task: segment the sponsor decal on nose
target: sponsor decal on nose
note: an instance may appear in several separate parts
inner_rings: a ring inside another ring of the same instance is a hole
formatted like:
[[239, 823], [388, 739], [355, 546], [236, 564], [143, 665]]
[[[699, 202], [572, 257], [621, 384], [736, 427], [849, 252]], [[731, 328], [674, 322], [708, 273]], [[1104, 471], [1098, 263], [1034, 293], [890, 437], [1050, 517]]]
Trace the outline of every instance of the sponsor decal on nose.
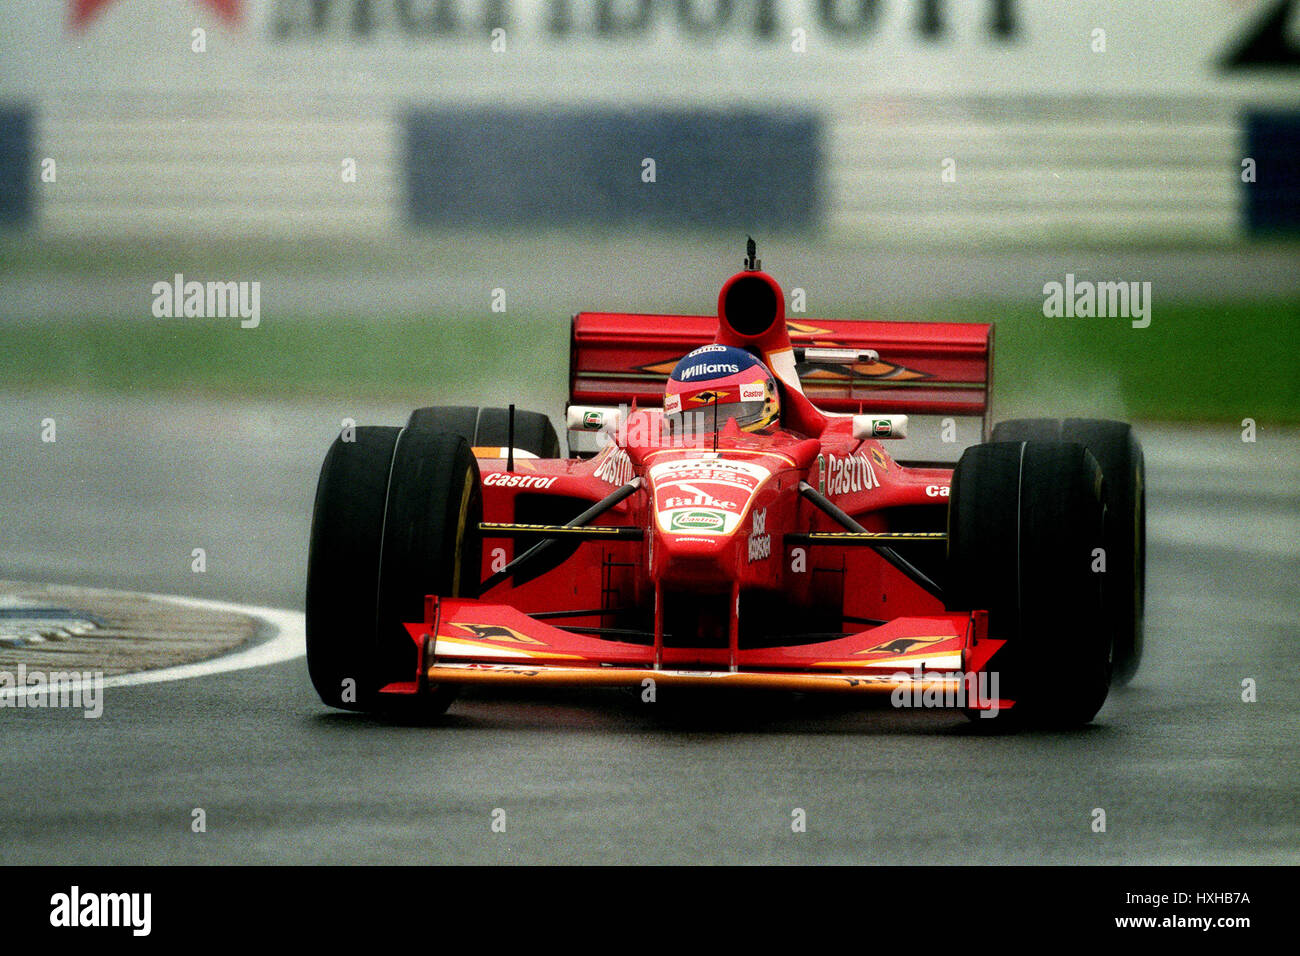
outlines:
[[723, 531], [726, 523], [726, 516], [723, 512], [708, 510], [696, 509], [675, 512], [671, 515], [669, 531]]

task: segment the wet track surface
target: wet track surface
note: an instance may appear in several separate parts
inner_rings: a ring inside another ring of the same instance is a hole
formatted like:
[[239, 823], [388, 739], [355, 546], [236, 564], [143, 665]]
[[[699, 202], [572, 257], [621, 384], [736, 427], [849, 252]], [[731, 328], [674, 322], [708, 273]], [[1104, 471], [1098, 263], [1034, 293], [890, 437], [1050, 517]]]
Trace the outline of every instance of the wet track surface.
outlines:
[[[983, 736], [961, 716], [785, 698], [722, 702], [721, 709], [646, 704], [618, 691], [464, 697], [433, 726], [406, 726], [326, 710], [309, 686], [304, 660], [194, 680], [109, 690], [101, 719], [85, 721], [79, 711], [0, 711], [6, 745], [0, 760], [0, 863], [323, 862], [1208, 862], [1300, 861], [1300, 692], [1296, 679], [1300, 606], [1300, 435], [1271, 432], [1265, 422], [1256, 444], [1244, 444], [1237, 429], [1143, 427], [1149, 486], [1148, 653], [1134, 684], [1113, 694], [1093, 726], [1075, 733]], [[5, 488], [0, 576], [126, 588], [300, 608], [315, 470], [340, 417], [399, 421], [403, 410], [233, 406], [0, 398], [0, 485]], [[47, 414], [59, 419], [59, 442], [45, 446], [34, 437]], [[194, 547], [208, 550], [206, 574], [189, 570]], [[207, 833], [190, 832], [191, 811], [206, 810]], [[1241, 702], [1245, 678], [1258, 682], [1258, 703]], [[1094, 807], [1106, 810], [1106, 833], [1091, 832]], [[791, 832], [794, 808], [806, 811], [807, 833]], [[506, 832], [491, 829], [496, 809], [505, 811]]]

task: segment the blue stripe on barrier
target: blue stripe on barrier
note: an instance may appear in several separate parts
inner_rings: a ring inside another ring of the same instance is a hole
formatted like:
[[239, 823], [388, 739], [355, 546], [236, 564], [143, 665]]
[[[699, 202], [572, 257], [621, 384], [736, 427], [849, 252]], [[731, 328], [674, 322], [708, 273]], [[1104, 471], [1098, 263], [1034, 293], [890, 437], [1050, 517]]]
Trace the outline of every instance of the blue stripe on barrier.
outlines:
[[1252, 112], [1246, 114], [1246, 156], [1256, 160], [1256, 182], [1243, 184], [1245, 195], [1244, 208], [1248, 232], [1255, 234], [1300, 230], [1300, 112]]
[[[546, 112], [500, 109], [477, 111], [416, 109], [405, 116], [406, 197], [411, 221], [426, 226], [487, 226], [603, 224], [749, 229], [809, 229], [820, 224], [823, 213], [823, 160], [819, 118], [811, 113], [601, 110]], [[642, 181], [645, 159], [653, 159], [655, 182]]]
[[28, 108], [0, 105], [0, 226], [15, 226], [30, 223], [34, 213], [33, 167], [34, 139], [34, 125], [31, 112]]

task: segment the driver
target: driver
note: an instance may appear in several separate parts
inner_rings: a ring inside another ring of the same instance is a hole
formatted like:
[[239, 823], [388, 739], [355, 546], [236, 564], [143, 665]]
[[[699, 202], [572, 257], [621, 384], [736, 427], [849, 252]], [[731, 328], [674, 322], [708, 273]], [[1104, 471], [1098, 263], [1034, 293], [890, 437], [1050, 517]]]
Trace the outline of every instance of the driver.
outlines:
[[780, 414], [779, 396], [774, 378], [762, 361], [751, 353], [736, 347], [714, 344], [697, 348], [679, 361], [669, 377], [664, 402], [664, 413], [670, 429], [676, 432], [687, 430], [697, 433], [713, 432], [715, 416], [718, 430], [722, 429], [729, 418], [734, 418], [741, 429], [748, 432], [764, 431], [779, 424]]

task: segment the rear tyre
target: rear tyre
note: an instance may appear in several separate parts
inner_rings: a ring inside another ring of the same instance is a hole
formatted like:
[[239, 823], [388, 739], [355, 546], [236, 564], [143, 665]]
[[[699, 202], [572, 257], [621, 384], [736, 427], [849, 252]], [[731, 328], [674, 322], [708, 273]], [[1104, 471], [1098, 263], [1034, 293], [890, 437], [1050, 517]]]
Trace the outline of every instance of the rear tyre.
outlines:
[[[481, 541], [482, 499], [479, 472], [468, 442], [458, 435], [434, 429], [415, 420], [401, 431], [394, 451], [383, 520], [374, 626], [380, 638], [376, 656], [377, 675], [383, 683], [410, 680], [416, 672], [418, 652], [403, 623], [423, 620], [425, 596], [476, 597], [481, 573]], [[453, 697], [449, 688], [430, 687], [430, 693], [418, 702], [424, 710], [444, 711]]]
[[1117, 687], [1128, 683], [1139, 670], [1144, 643], [1145, 563], [1145, 478], [1143, 450], [1130, 425], [1122, 422], [1084, 419], [1020, 419], [998, 423], [993, 432], [993, 441], [1015, 441], [1057, 439], [1082, 444], [1093, 454], [1102, 470], [1107, 513], [1105, 538], [1106, 570], [1103, 584], [1107, 616], [1114, 640], [1114, 672], [1111, 680]]
[[948, 555], [949, 609], [985, 608], [989, 613], [989, 637], [1006, 642], [989, 664], [998, 677], [998, 696], [1015, 700], [1015, 706], [993, 718], [1003, 726], [1076, 726], [1090, 722], [1105, 701], [1110, 681], [1112, 641], [1105, 624], [1101, 576], [1092, 571], [1096, 550], [1102, 546], [1104, 525], [1101, 469], [1086, 448], [1074, 443], [1029, 441], [990, 443], [967, 448], [954, 471], [950, 501]]
[[1034, 418], [1032, 419], [1014, 419], [1001, 422], [994, 427], [990, 437], [990, 443], [1032, 441], [1062, 441], [1062, 424], [1059, 419], [1045, 418]]
[[393, 427], [357, 427], [352, 442], [337, 438], [326, 455], [317, 486], [309, 548], [306, 599], [306, 637], [307, 663], [313, 686], [326, 705], [350, 710], [364, 710], [373, 707], [378, 686], [373, 671], [373, 653], [376, 637], [375, 620], [381, 539], [390, 468], [400, 429]]
[[[447, 432], [464, 438], [471, 447], [505, 447], [509, 440], [509, 412], [506, 408], [451, 406], [421, 408], [413, 412], [408, 421], [408, 427], [414, 426], [422, 429]], [[557, 433], [546, 414], [516, 409], [514, 431], [514, 447], [531, 453], [540, 458], [552, 459], [562, 457]]]

